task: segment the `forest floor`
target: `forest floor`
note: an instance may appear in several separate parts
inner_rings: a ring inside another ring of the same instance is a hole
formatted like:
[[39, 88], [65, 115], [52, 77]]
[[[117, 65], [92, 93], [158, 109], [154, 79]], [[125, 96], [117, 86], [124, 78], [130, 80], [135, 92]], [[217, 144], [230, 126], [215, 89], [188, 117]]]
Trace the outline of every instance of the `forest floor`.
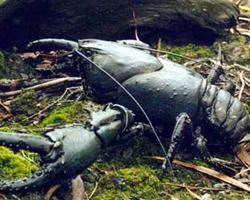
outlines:
[[[83, 181], [87, 199], [141, 199], [170, 199], [174, 200], [183, 199], [249, 199], [249, 193], [239, 189], [232, 187], [201, 173], [173, 164], [173, 168], [164, 174], [161, 169], [161, 161], [144, 158], [148, 156], [158, 156], [163, 155], [159, 146], [152, 138], [143, 137], [132, 140], [122, 145], [118, 145], [103, 152], [92, 166], [81, 175]], [[89, 119], [89, 113], [85, 110], [95, 111], [104, 106], [86, 99], [82, 95], [81, 83], [78, 81], [39, 91], [25, 91], [14, 97], [0, 98], [0, 131], [19, 132], [42, 135], [48, 129], [71, 123], [86, 123]], [[166, 55], [169, 59], [187, 66], [199, 72], [204, 76], [207, 76], [209, 69], [207, 64], [211, 65], [217, 58], [219, 46], [221, 46], [222, 53], [221, 58], [226, 74], [236, 85], [235, 96], [241, 98], [248, 110], [250, 103], [250, 92], [249, 88], [250, 72], [250, 51], [249, 40], [245, 37], [235, 34], [218, 41], [211, 46], [202, 46], [191, 44], [180, 46], [170, 46], [164, 41], [161, 45], [161, 50], [170, 51]], [[56, 73], [61, 69], [51, 70], [40, 70], [52, 66], [51, 62], [47, 60], [34, 64], [34, 59], [27, 59], [27, 54], [21, 54], [2, 52], [0, 56], [0, 85], [8, 79], [23, 80], [39, 79], [46, 76], [54, 78], [64, 73]], [[37, 155], [27, 151], [22, 151], [15, 154], [7, 148], [0, 147], [0, 179], [18, 178], [24, 176], [39, 167]], [[47, 191], [40, 191], [24, 195], [0, 195], [0, 199], [43, 199]], [[59, 187], [53, 195], [52, 199], [67, 199], [70, 193], [70, 183]], [[184, 160], [198, 166], [213, 168], [198, 157]], [[233, 154], [225, 152], [217, 152], [214, 156], [229, 161], [233, 161]], [[168, 139], [162, 138], [164, 144], [168, 144]], [[218, 85], [223, 86], [223, 80]], [[78, 72], [71, 72], [74, 76]], [[64, 95], [67, 88], [68, 94]], [[181, 58], [175, 54], [184, 56]], [[44, 108], [51, 106], [48, 110]], [[44, 112], [39, 113], [43, 108]]]

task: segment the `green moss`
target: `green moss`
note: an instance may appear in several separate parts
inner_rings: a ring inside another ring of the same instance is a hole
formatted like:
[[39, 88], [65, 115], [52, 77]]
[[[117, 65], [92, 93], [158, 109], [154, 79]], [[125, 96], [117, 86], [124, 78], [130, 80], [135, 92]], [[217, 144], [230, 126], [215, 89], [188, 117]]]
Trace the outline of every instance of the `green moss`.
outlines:
[[19, 154], [15, 154], [10, 150], [4, 147], [0, 147], [0, 179], [5, 178], [17, 178], [22, 177], [26, 175], [31, 172], [31, 170], [35, 169], [37, 166], [31, 163], [25, 159], [20, 155]]
[[244, 108], [248, 111], [249, 115], [250, 113], [250, 107], [247, 103], [243, 103]]
[[0, 5], [6, 1], [7, 0], [0, 0]]
[[[167, 44], [163, 43], [162, 46], [162, 50], [168, 51], [176, 54], [185, 56], [196, 59], [197, 58], [212, 57], [214, 56], [214, 52], [212, 51], [211, 47], [205, 46], [199, 46], [194, 44], [190, 44], [183, 46], [168, 46]], [[169, 54], [166, 56], [170, 59], [179, 63], [183, 63], [187, 61], [187, 60], [174, 55]]]
[[85, 121], [89, 118], [89, 114], [85, 108], [89, 109], [90, 110], [95, 110], [97, 106], [97, 104], [92, 103], [89, 101], [82, 101], [84, 102], [79, 102], [65, 103], [59, 107], [55, 108], [40, 124], [41, 127], [44, 127], [51, 124], [55, 124], [60, 125], [74, 123], [87, 122]]
[[0, 127], [0, 131], [4, 132], [8, 132], [9, 131], [10, 133], [11, 129], [9, 127], [3, 126], [5, 127]]

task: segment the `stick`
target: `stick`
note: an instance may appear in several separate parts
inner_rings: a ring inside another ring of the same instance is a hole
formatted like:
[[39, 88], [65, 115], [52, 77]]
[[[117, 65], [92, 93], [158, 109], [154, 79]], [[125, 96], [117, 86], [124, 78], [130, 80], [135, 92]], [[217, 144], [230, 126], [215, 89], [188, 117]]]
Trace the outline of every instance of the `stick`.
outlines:
[[244, 73], [242, 70], [240, 74], [240, 79], [242, 84], [238, 97], [239, 100], [241, 100], [242, 96], [245, 86], [245, 82], [243, 78], [244, 74]]
[[248, 72], [250, 72], [250, 68], [243, 66], [239, 64], [235, 63], [233, 66]]
[[34, 118], [35, 117], [40, 115], [51, 108], [52, 107], [61, 101], [71, 89], [76, 89], [80, 87], [69, 87], [71, 88], [66, 88], [66, 89], [62, 95], [55, 101], [47, 106], [43, 109], [33, 115], [29, 117], [29, 120]]
[[165, 183], [163, 184], [170, 185], [175, 187], [188, 188], [194, 190], [199, 190], [214, 191], [220, 191], [225, 189], [223, 188], [217, 188], [203, 187], [189, 186], [180, 184], [170, 183]]
[[0, 93], [0, 97], [7, 97], [16, 96], [20, 94], [25, 91], [35, 90], [36, 91], [48, 88], [52, 86], [54, 86], [67, 82], [74, 82], [79, 81], [82, 79], [79, 77], [63, 77], [65, 78], [60, 78], [50, 81], [40, 84], [20, 90], [13, 91]]

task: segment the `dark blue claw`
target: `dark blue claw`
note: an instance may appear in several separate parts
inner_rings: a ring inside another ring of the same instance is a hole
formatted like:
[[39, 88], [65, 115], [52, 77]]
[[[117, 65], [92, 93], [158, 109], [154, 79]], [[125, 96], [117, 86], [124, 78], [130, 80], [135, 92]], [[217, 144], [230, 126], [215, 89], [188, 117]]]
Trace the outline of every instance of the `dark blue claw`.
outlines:
[[[46, 134], [46, 137], [37, 136], [33, 136], [26, 134], [14, 134], [0, 133], [0, 142], [6, 146], [31, 150], [41, 154], [42, 164], [41, 169], [22, 179], [11, 181], [9, 180], [0, 182], [0, 192], [5, 193], [16, 193], [30, 191], [60, 183], [67, 181], [75, 177], [92, 164], [96, 160], [102, 149], [120, 137], [120, 135], [125, 133], [125, 131], [133, 120], [134, 116], [132, 112], [122, 106], [109, 104], [103, 111], [96, 112], [98, 113], [93, 115], [92, 124], [88, 127], [81, 125], [72, 125], [61, 129], [57, 129]], [[20, 146], [16, 146], [19, 144], [23, 144]]]
[[43, 39], [37, 40], [30, 42], [27, 46], [28, 49], [34, 51], [45, 51], [60, 50], [64, 50], [71, 51], [78, 48], [78, 43], [70, 40], [60, 39], [55, 39], [52, 38], [48, 39]]

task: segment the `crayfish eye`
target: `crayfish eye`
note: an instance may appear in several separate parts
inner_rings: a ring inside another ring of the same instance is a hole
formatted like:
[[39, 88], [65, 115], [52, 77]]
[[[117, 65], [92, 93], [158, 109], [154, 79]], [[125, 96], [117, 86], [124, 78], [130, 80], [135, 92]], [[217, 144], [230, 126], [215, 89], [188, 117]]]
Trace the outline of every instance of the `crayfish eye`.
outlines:
[[89, 50], [85, 50], [84, 53], [87, 57], [91, 57], [93, 55], [93, 51]]

